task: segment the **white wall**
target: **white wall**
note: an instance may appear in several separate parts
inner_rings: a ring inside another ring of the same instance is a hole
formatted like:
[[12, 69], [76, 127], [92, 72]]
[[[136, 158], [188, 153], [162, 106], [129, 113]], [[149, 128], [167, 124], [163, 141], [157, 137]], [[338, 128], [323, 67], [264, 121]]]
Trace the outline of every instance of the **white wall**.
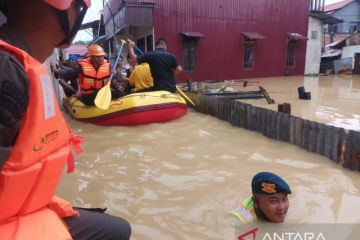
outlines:
[[354, 68], [355, 54], [356, 53], [360, 53], [360, 45], [354, 45], [352, 46], [348, 46], [343, 48], [342, 53], [341, 59], [347, 58], [351, 57], [353, 62], [352, 64], [352, 68]]
[[[323, 26], [321, 21], [315, 18], [311, 17], [309, 17], [308, 37], [307, 46], [306, 57], [305, 70], [305, 74], [318, 74], [320, 70], [321, 52], [321, 44], [323, 36], [322, 30]], [[317, 36], [316, 39], [312, 39], [312, 34], [313, 30], [317, 32]]]
[[53, 54], [47, 58], [43, 64], [46, 68], [47, 69], [50, 76], [51, 77], [53, 77], [53, 83], [56, 96], [57, 100], [58, 100], [58, 104], [61, 105], [61, 101], [63, 96], [64, 96], [62, 89], [60, 87], [58, 82], [53, 76], [50, 69], [50, 63], [56, 64], [58, 61], [59, 56], [58, 51], [58, 49], [54, 49]]

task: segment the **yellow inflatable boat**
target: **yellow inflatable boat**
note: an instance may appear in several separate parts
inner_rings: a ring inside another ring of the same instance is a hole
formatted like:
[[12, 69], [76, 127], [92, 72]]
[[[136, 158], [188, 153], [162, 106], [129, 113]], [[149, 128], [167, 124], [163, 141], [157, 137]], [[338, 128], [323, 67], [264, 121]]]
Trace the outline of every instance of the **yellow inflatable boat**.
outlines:
[[165, 91], [155, 91], [153, 92], [134, 93], [112, 101], [109, 109], [103, 110], [94, 106], [85, 106], [80, 100], [75, 97], [64, 98], [63, 103], [65, 108], [76, 120], [93, 123], [98, 125], [109, 126], [119, 125], [123, 126], [147, 124], [157, 122], [164, 122], [181, 117], [187, 112], [187, 106], [185, 101], [181, 96]]

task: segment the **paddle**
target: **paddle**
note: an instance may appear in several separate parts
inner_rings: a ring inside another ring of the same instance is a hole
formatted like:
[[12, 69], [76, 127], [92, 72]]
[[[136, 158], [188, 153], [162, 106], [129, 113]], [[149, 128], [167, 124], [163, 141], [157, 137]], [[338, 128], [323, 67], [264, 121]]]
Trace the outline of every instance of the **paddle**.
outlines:
[[180, 95], [189, 103], [194, 107], [195, 107], [195, 103], [182, 91], [180, 87], [176, 86], [176, 88]]
[[[176, 88], [180, 95], [189, 103], [194, 107], [195, 107], [195, 103], [181, 90], [177, 85]], [[135, 45], [134, 44], [135, 49], [142, 55], [143, 53], [141, 49], [140, 49]]]
[[[111, 75], [109, 81], [105, 86], [100, 89], [94, 101], [95, 105], [99, 108], [104, 110], [108, 109], [111, 103], [111, 82], [113, 78], [114, 74], [114, 71], [111, 71]], [[127, 41], [121, 40], [122, 43], [118, 52], [116, 60], [114, 65], [114, 69], [116, 69], [123, 47], [126, 42]]]

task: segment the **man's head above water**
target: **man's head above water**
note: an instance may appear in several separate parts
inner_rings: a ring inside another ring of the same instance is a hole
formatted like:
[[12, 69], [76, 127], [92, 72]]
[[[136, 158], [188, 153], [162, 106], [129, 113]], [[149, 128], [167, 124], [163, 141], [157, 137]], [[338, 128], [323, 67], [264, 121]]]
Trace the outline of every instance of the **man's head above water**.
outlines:
[[291, 194], [291, 190], [288, 184], [280, 177], [272, 173], [268, 172], [260, 172], [253, 177], [252, 182], [252, 198], [254, 205], [255, 210], [257, 217], [273, 223], [282, 223], [286, 216], [289, 207], [289, 203], [287, 195]]

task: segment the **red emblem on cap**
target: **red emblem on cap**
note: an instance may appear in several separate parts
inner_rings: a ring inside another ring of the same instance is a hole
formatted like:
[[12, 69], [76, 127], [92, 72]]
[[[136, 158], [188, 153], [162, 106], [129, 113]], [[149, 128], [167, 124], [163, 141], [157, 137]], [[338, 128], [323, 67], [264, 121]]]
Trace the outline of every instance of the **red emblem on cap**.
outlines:
[[271, 193], [276, 193], [276, 185], [274, 184], [266, 183], [262, 183], [262, 191], [270, 194]]

